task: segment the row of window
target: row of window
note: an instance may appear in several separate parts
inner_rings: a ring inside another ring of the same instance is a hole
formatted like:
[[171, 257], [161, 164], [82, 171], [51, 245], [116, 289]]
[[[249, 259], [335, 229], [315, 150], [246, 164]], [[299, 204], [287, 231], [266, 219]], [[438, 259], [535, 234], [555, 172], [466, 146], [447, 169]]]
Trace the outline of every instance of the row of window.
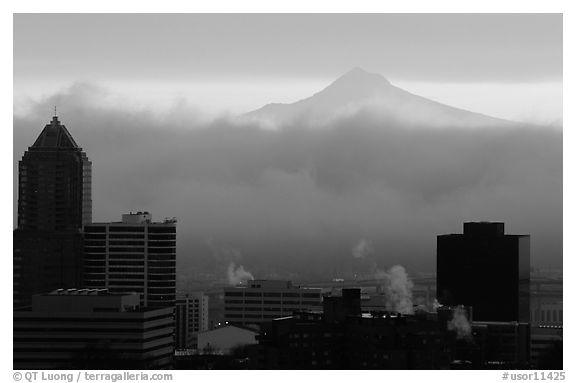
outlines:
[[241, 311], [264, 311], [271, 312], [269, 311], [276, 312], [289, 312], [298, 311], [302, 309], [298, 307], [289, 307], [283, 306], [282, 308], [278, 306], [275, 307], [263, 307], [265, 308], [257, 307], [227, 307], [226, 306], [225, 311], [230, 311], [234, 312]]
[[278, 305], [285, 304], [283, 305], [289, 304], [307, 306], [317, 306], [322, 303], [319, 301], [290, 301], [268, 300], [225, 300], [225, 304], [239, 305], [243, 304], [264, 305]]
[[268, 297], [292, 297], [315, 298], [320, 298], [321, 294], [319, 293], [289, 293], [283, 292], [285, 293], [273, 292], [255, 292], [233, 291], [226, 291], [225, 294], [226, 297], [263, 297], [261, 296]]

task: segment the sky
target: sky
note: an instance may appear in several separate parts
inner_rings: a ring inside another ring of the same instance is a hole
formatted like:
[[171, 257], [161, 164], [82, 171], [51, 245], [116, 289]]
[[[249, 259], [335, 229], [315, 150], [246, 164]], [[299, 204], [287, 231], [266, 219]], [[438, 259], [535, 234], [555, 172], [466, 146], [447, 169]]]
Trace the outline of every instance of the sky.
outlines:
[[244, 113], [270, 102], [294, 102], [319, 90], [350, 69], [358, 67], [381, 74], [400, 87], [444, 103], [504, 118], [554, 123], [562, 120], [562, 15], [558, 14], [161, 14], [16, 14], [14, 18], [14, 88], [16, 113], [27, 109], [29, 99], [36, 100], [77, 82], [97, 83], [129, 98], [135, 103], [155, 108], [167, 108], [177, 98], [212, 114], [224, 112]]
[[[220, 254], [227, 254], [256, 276], [339, 276], [353, 270], [361, 273], [402, 263], [410, 272], [435, 270], [435, 235], [460, 232], [463, 220], [504, 220], [509, 233], [532, 234], [533, 264], [539, 267], [562, 267], [562, 16], [537, 14], [475, 15], [359, 15], [102, 15], [53, 14], [14, 16], [14, 166], [51, 117], [56, 104], [62, 121], [93, 162], [94, 219], [98, 221], [116, 220], [126, 211], [148, 210], [156, 218], [179, 217], [178, 251], [179, 265], [192, 273], [201, 270], [225, 277], [227, 265]], [[326, 129], [316, 130], [302, 119], [300, 125], [270, 131], [254, 123], [239, 123], [235, 116], [274, 102], [291, 103], [317, 93], [355, 66], [383, 75], [395, 85], [410, 92], [463, 109], [521, 122], [513, 127], [431, 130], [425, 123], [414, 127], [403, 121], [373, 115], [362, 109], [332, 121]], [[371, 243], [374, 252], [370, 265], [353, 257], [352, 250], [362, 241]]]

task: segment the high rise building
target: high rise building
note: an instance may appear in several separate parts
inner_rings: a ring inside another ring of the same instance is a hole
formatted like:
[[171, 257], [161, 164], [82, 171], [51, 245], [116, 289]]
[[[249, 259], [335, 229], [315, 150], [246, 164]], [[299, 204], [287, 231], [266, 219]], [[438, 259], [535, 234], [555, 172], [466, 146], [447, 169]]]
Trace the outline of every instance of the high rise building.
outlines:
[[195, 340], [195, 336], [198, 332], [208, 330], [208, 326], [209, 300], [208, 296], [201, 292], [196, 292], [177, 297], [176, 304], [176, 310], [175, 321], [176, 329], [175, 333], [176, 343], [176, 349], [196, 348]]
[[174, 353], [173, 324], [173, 311], [169, 308], [142, 308], [138, 294], [112, 294], [105, 289], [60, 289], [50, 293], [34, 295], [31, 307], [15, 310], [13, 314], [14, 362], [14, 369], [158, 369], [171, 367]]
[[320, 310], [322, 303], [321, 288], [306, 288], [293, 285], [291, 281], [275, 280], [252, 280], [246, 285], [224, 288], [225, 321], [235, 325], [258, 325], [263, 322], [271, 321], [272, 319], [290, 315], [295, 311], [306, 310]]
[[18, 226], [14, 233], [14, 257], [13, 261], [14, 273], [14, 307], [29, 305], [33, 294], [60, 288], [80, 287], [82, 283], [82, 226], [91, 222], [92, 214], [91, 181], [91, 164], [82, 148], [78, 146], [64, 125], [54, 116], [50, 124], [47, 124], [32, 146], [25, 152], [18, 168]]
[[461, 305], [472, 306], [475, 320], [482, 321], [509, 321], [530, 322], [530, 235], [512, 235], [504, 234], [504, 223], [470, 222], [464, 224], [464, 234], [438, 235], [437, 240], [437, 299], [441, 304], [449, 306]]
[[176, 298], [176, 219], [167, 219], [162, 222], [153, 222], [151, 216], [148, 212], [139, 212], [134, 214], [122, 214], [122, 222], [100, 223], [93, 223], [84, 227], [84, 235], [85, 287], [90, 288], [105, 288], [114, 293], [123, 293], [136, 292], [141, 294], [142, 303], [144, 307], [174, 307]]

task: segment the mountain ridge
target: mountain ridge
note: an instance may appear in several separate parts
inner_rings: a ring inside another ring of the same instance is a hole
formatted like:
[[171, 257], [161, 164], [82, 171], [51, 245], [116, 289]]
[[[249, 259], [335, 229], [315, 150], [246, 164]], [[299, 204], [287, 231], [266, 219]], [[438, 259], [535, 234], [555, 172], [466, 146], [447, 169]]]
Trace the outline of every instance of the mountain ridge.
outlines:
[[450, 106], [409, 92], [395, 86], [382, 75], [368, 72], [360, 68], [354, 68], [341, 76], [323, 89], [309, 97], [290, 103], [269, 103], [258, 109], [244, 114], [241, 118], [271, 126], [282, 126], [298, 123], [304, 123], [314, 125], [325, 125], [340, 117], [351, 116], [364, 111], [369, 111], [373, 112], [382, 119], [392, 119], [413, 125], [446, 126], [470, 126], [474, 127], [491, 126], [509, 126], [517, 123], [510, 121]]

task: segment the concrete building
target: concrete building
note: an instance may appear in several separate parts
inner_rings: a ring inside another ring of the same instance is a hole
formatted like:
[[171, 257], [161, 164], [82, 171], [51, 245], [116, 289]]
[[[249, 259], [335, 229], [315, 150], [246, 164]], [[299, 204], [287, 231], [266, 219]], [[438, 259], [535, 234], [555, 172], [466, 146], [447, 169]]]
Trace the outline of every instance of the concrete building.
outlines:
[[274, 280], [251, 280], [246, 285], [224, 288], [224, 320], [231, 324], [246, 326], [247, 325], [258, 325], [276, 318], [291, 315], [294, 311], [309, 310], [320, 310], [322, 302], [321, 288], [307, 288], [293, 285], [290, 281]]
[[208, 330], [209, 301], [208, 296], [201, 292], [195, 292], [176, 297], [176, 314], [175, 318], [176, 330], [176, 349], [194, 349], [197, 347], [196, 343], [197, 337], [194, 335], [199, 332]]
[[91, 222], [92, 214], [91, 179], [91, 163], [82, 148], [78, 146], [64, 125], [54, 116], [51, 122], [46, 125], [34, 143], [24, 154], [18, 166], [18, 226], [14, 233], [13, 258], [14, 276], [13, 284], [14, 308], [29, 305], [33, 294], [60, 288], [79, 287], [82, 283], [82, 239], [81, 234], [82, 226]]
[[531, 354], [532, 368], [537, 369], [544, 369], [563, 370], [563, 326], [559, 325], [537, 325], [531, 327]]
[[529, 342], [528, 325], [515, 322], [473, 322], [472, 309], [463, 307], [450, 308], [444, 307], [437, 312], [416, 311], [412, 316], [389, 312], [362, 313], [360, 303], [360, 289], [343, 289], [341, 296], [329, 296], [323, 303], [324, 312], [296, 312], [291, 316], [276, 319], [263, 324], [259, 335], [258, 368], [267, 369], [459, 369], [528, 368]]
[[69, 289], [33, 296], [31, 307], [13, 311], [14, 369], [146, 369], [171, 368], [174, 351], [174, 341], [173, 336], [174, 326], [172, 309], [166, 308], [153, 309], [141, 307], [139, 294], [112, 294], [104, 289]]
[[176, 297], [176, 220], [168, 219], [161, 222], [153, 222], [151, 216], [147, 211], [138, 213], [122, 214], [122, 222], [102, 223], [93, 223], [84, 227], [84, 267], [85, 287], [90, 288], [105, 288], [114, 293], [126, 293], [135, 292], [141, 294], [142, 303], [144, 307], [169, 307], [174, 308]]
[[557, 301], [555, 302], [546, 302], [542, 303], [538, 302], [540, 304], [532, 306], [531, 317], [531, 323], [535, 326], [563, 326], [563, 301]]
[[468, 222], [464, 225], [464, 234], [438, 235], [437, 240], [437, 299], [441, 304], [449, 306], [464, 305], [473, 307], [475, 318], [481, 321], [509, 321], [530, 322], [530, 235], [504, 235], [504, 223]]

